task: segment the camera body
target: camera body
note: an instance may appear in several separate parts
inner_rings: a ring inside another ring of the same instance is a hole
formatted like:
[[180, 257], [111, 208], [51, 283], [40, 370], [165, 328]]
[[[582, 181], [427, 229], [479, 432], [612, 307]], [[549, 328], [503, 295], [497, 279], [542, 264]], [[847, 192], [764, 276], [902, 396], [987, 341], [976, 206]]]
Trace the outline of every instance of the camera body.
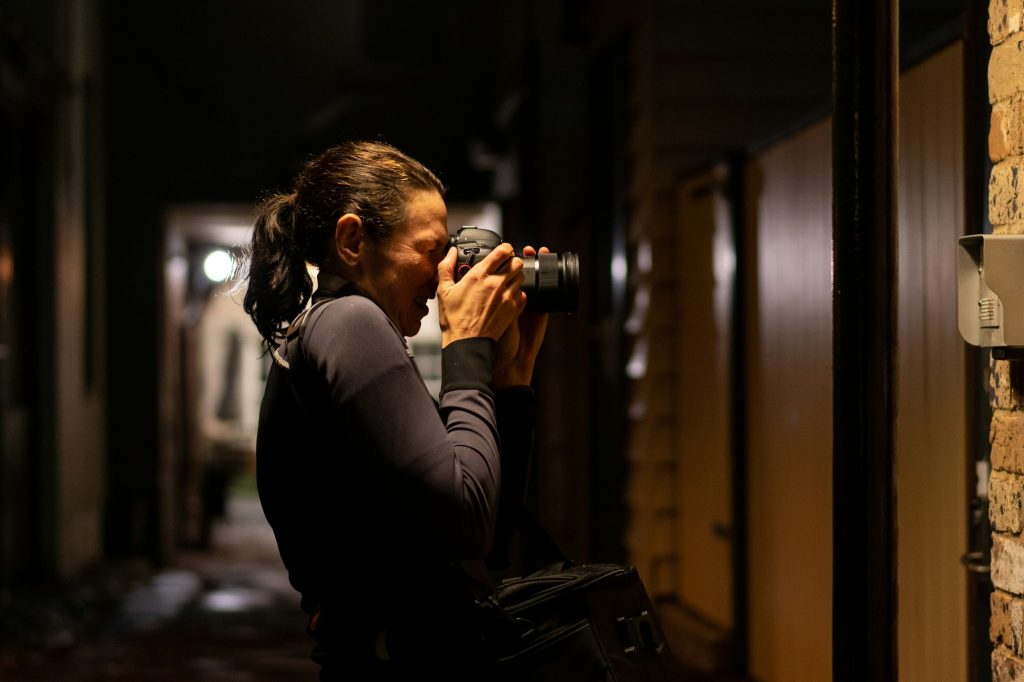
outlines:
[[[526, 309], [542, 312], [557, 312], [572, 313], [578, 309], [579, 291], [579, 267], [577, 254], [570, 252], [560, 254], [554, 253], [538, 254], [535, 258], [521, 257], [523, 261], [524, 280], [520, 288], [527, 294]], [[478, 262], [483, 259], [495, 248], [502, 243], [501, 237], [493, 231], [464, 225], [450, 241], [450, 245], [456, 248], [458, 252], [454, 278], [456, 282]]]

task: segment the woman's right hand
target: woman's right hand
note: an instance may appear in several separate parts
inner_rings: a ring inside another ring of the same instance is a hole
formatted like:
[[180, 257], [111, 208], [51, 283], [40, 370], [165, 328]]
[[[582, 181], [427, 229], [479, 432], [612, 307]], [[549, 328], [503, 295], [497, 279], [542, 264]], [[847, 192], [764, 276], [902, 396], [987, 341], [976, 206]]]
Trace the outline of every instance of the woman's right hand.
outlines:
[[438, 265], [438, 287], [437, 292], [440, 323], [442, 334], [442, 347], [464, 338], [486, 337], [495, 340], [499, 339], [510, 324], [515, 320], [525, 301], [525, 294], [519, 289], [524, 278], [522, 260], [514, 255], [513, 246], [503, 242], [472, 268], [456, 284], [454, 277], [458, 251], [453, 247]]

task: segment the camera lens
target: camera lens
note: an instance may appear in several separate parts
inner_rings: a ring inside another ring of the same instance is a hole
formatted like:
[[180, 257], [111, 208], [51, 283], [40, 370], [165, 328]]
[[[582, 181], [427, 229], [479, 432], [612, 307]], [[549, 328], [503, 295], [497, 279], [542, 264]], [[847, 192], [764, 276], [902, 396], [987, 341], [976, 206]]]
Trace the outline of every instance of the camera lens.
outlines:
[[577, 311], [579, 296], [579, 269], [578, 256], [570, 251], [562, 254], [550, 253], [538, 254], [537, 258], [523, 258], [524, 281], [521, 288], [527, 295], [527, 309], [543, 312], [568, 313]]

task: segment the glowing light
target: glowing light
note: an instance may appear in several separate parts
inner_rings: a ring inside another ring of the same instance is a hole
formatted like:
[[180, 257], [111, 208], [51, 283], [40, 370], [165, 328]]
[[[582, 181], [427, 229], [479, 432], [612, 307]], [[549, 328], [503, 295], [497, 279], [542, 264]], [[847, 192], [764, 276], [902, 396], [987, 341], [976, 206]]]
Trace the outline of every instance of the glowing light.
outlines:
[[646, 375], [648, 366], [648, 343], [645, 337], [637, 340], [626, 368], [626, 373], [629, 378], [633, 380], [637, 380], [641, 379]]
[[269, 607], [273, 601], [271, 595], [264, 591], [251, 588], [230, 588], [212, 591], [203, 596], [200, 606], [205, 610], [215, 612], [239, 612]]
[[233, 260], [230, 254], [224, 250], [215, 250], [208, 254], [204, 261], [203, 268], [205, 274], [208, 279], [213, 282], [223, 282], [231, 276], [233, 269]]
[[628, 274], [628, 265], [625, 256], [621, 254], [617, 254], [612, 258], [611, 265], [611, 272], [613, 280], [616, 284], [624, 284]]

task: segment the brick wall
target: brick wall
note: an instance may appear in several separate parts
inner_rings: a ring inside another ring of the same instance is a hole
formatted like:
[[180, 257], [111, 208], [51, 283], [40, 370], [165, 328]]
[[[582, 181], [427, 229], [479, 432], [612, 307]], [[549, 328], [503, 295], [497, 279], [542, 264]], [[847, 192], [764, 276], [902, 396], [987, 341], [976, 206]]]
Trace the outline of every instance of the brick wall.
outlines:
[[661, 149], [672, 128], [656, 115], [665, 107], [653, 77], [663, 65], [653, 37], [654, 12], [638, 25], [630, 56], [632, 114], [630, 122], [631, 181], [629, 188], [630, 215], [629, 228], [631, 301], [627, 331], [630, 335], [630, 358], [627, 374], [632, 380], [630, 395], [630, 435], [627, 447], [628, 469], [626, 492], [628, 519], [625, 541], [629, 562], [637, 566], [652, 597], [677, 598], [678, 553], [675, 540], [677, 474], [676, 447], [679, 435], [676, 421], [678, 372], [674, 360], [678, 342], [678, 306], [676, 302], [676, 221], [674, 196], [675, 164]]
[[[993, 363], [992, 380], [994, 414], [990, 431], [992, 470], [989, 494], [993, 538], [991, 574], [995, 590], [991, 596], [992, 615], [989, 634], [994, 645], [992, 657], [993, 680], [999, 682], [1024, 677], [1024, 393], [1024, 367], [1021, 362], [998, 361]], [[990, 0], [988, 29], [993, 48], [989, 65], [989, 95], [992, 111], [989, 139], [989, 153], [994, 164], [989, 185], [989, 217], [997, 234], [1024, 233], [1024, 183], [1020, 179], [1024, 158], [1024, 0]]]

